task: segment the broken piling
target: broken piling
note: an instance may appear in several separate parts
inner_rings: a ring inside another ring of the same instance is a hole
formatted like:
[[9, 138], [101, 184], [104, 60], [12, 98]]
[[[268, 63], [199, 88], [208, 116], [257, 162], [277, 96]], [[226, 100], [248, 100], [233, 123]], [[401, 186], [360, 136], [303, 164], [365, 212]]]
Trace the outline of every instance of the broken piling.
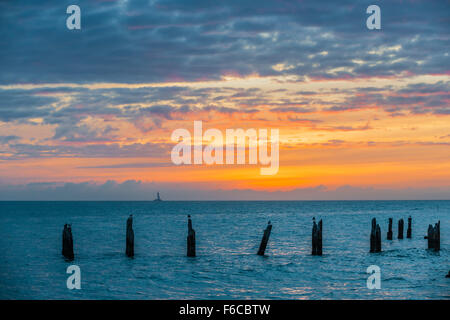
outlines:
[[130, 215], [127, 220], [126, 225], [126, 255], [129, 257], [133, 257], [134, 255], [134, 233], [132, 225], [133, 223], [133, 217], [134, 216]]
[[195, 257], [196, 255], [195, 235], [195, 231], [192, 227], [192, 223], [190, 215], [188, 215], [188, 227], [187, 246], [187, 256], [190, 257]]
[[393, 219], [391, 218], [389, 218], [389, 223], [387, 235], [387, 240], [393, 240], [393, 234], [392, 229]]
[[62, 255], [68, 260], [73, 260], [74, 258], [73, 245], [73, 239], [71, 229], [71, 225], [69, 224], [65, 224], [64, 227], [62, 237]]
[[321, 256], [322, 254], [322, 221], [321, 219], [317, 225], [314, 217], [313, 219], [312, 238], [312, 255], [317, 255]]
[[404, 222], [403, 218], [402, 220], [401, 218], [398, 222], [398, 239], [403, 239]]
[[372, 220], [372, 224], [370, 238], [370, 252], [373, 253], [381, 252], [381, 230], [379, 224], [376, 223], [376, 219], [374, 217]]
[[427, 237], [428, 241], [428, 249], [432, 249], [435, 251], [439, 251], [440, 249], [440, 221], [437, 222], [434, 227], [430, 224], [428, 228], [428, 233]]
[[263, 235], [257, 255], [264, 256], [264, 255], [267, 245], [270, 235], [272, 227], [270, 220], [265, 230], [264, 231]]
[[411, 239], [412, 237], [412, 219], [410, 215], [408, 218], [407, 238]]

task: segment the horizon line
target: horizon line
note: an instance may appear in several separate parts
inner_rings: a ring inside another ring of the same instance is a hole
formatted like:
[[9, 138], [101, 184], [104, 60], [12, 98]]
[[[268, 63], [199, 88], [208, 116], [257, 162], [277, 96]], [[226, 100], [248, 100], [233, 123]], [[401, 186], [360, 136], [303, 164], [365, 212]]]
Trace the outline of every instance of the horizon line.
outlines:
[[[450, 201], [450, 199], [328, 199], [316, 200], [312, 199], [308, 200], [250, 200], [223, 200], [213, 199], [211, 200], [163, 200], [157, 203], [166, 202], [340, 202], [347, 201], [345, 202], [372, 201], [372, 202], [379, 201], [407, 201], [411, 202], [418, 201]], [[0, 200], [0, 202], [156, 202], [153, 200], [89, 200], [83, 200], [77, 199], [79, 200]]]

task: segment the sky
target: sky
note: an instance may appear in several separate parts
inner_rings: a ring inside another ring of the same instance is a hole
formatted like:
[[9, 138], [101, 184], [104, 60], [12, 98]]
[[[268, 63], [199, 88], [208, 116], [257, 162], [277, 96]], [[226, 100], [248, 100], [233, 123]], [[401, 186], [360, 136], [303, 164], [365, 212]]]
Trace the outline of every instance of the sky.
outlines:
[[[0, 200], [152, 200], [158, 190], [166, 200], [279, 200], [450, 199], [450, 41], [449, 0], [336, 1], [173, 0], [157, 1], [98, 0], [82, 1], [31, 1], [0, 1]], [[174, 165], [169, 154], [176, 143], [170, 139], [172, 132], [180, 127], [193, 132], [193, 121], [202, 121], [204, 129], [279, 129], [279, 171], [273, 176], [260, 175], [260, 165]], [[81, 30], [68, 30], [66, 8], [73, 3], [81, 7]], [[366, 7], [376, 3], [381, 9], [381, 30], [368, 30]]]

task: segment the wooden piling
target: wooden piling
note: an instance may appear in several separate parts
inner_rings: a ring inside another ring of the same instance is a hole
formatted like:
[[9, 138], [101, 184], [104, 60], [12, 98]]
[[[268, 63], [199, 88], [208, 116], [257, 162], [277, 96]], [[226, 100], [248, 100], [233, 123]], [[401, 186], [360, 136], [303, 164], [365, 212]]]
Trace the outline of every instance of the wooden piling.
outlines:
[[434, 234], [433, 236], [434, 230], [433, 225], [429, 224], [428, 231], [427, 230], [427, 235], [428, 249], [433, 249], [434, 244], [433, 242]]
[[314, 216], [313, 220], [312, 237], [312, 255], [322, 255], [322, 221], [321, 219], [317, 225], [316, 221]]
[[127, 220], [126, 225], [126, 255], [129, 257], [133, 257], [134, 255], [134, 233], [132, 225], [133, 223], [133, 217], [134, 216], [130, 215]]
[[404, 222], [403, 218], [402, 220], [401, 218], [398, 222], [398, 239], [403, 239]]
[[392, 229], [393, 219], [391, 218], [389, 218], [389, 223], [387, 235], [387, 240], [393, 240], [393, 234]]
[[263, 235], [257, 255], [264, 256], [265, 251], [268, 243], [272, 227], [270, 220], [265, 230], [264, 231]]
[[65, 224], [64, 226], [62, 238], [62, 254], [66, 259], [70, 261], [74, 259], [73, 244], [73, 239], [71, 229], [71, 225], [69, 224]]
[[322, 228], [323, 226], [322, 219], [321, 219], [318, 224], [318, 238], [317, 251], [317, 255], [321, 256], [322, 254]]
[[410, 215], [408, 218], [407, 238], [411, 239], [412, 237], [412, 219]]
[[373, 217], [372, 222], [370, 238], [370, 251], [371, 253], [376, 252], [376, 219], [374, 218]]
[[372, 253], [381, 252], [381, 230], [379, 224], [376, 223], [376, 219], [374, 217], [372, 220], [372, 224], [370, 238], [370, 252]]
[[190, 215], [188, 215], [188, 227], [187, 246], [187, 256], [190, 257], [195, 257], [196, 255], [195, 233], [195, 231], [192, 227], [192, 223]]
[[440, 221], [437, 221], [439, 222], [435, 225], [434, 232], [434, 249], [435, 251], [439, 251], [440, 249]]
[[318, 227], [315, 220], [315, 217], [313, 217], [312, 237], [312, 255], [317, 255], [318, 235]]
[[440, 221], [437, 222], [434, 227], [430, 224], [428, 228], [427, 237], [426, 237], [428, 241], [428, 249], [432, 249], [435, 251], [439, 251], [440, 249]]
[[379, 252], [383, 251], [381, 249], [381, 230], [379, 224], [377, 224], [376, 229], [376, 252]]

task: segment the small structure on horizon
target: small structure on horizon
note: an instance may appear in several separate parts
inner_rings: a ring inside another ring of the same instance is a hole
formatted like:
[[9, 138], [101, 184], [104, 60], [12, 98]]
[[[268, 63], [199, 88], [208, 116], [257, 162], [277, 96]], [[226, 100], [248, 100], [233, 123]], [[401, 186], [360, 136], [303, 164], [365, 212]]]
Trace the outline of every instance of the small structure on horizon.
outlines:
[[152, 201], [154, 201], [159, 202], [163, 200], [160, 198], [160, 194], [161, 193], [157, 192], [157, 198]]
[[370, 238], [370, 252], [372, 253], [376, 253], [381, 252], [381, 230], [379, 224], [376, 223], [376, 218], [373, 218], [372, 221], [371, 233]]
[[267, 226], [264, 232], [257, 255], [264, 256], [264, 255], [271, 232], [272, 226], [271, 222], [269, 221]]
[[196, 255], [195, 233], [195, 231], [192, 227], [192, 222], [191, 217], [192, 216], [188, 215], [188, 227], [187, 246], [187, 256], [190, 257], [195, 257]]
[[70, 261], [74, 260], [73, 241], [73, 239], [71, 229], [71, 225], [69, 224], [65, 224], [64, 227], [62, 237], [62, 254], [66, 259]]
[[312, 255], [317, 255], [321, 256], [322, 254], [322, 220], [320, 220], [318, 224], [316, 224], [315, 217], [313, 217], [312, 239]]
[[134, 255], [134, 233], [132, 225], [133, 223], [133, 216], [131, 213], [127, 220], [126, 225], [126, 255], [129, 257], [133, 257]]

